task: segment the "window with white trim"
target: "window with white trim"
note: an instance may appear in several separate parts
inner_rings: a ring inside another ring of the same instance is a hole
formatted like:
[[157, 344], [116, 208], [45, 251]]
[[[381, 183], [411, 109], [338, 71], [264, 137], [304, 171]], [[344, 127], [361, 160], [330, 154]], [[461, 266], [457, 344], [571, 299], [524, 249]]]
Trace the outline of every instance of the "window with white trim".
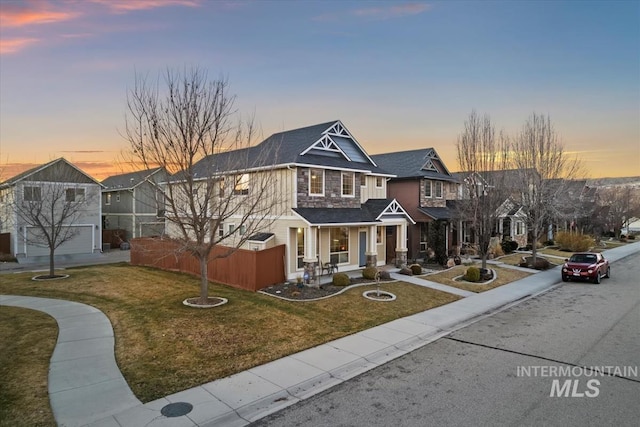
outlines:
[[116, 202], [118, 202], [119, 203], [121, 199], [119, 191], [116, 195]]
[[85, 192], [84, 188], [67, 188], [65, 192], [65, 196], [66, 202], [80, 202], [84, 201], [85, 196]]
[[346, 227], [330, 228], [330, 262], [334, 264], [349, 263], [349, 229]]
[[378, 226], [376, 229], [376, 243], [378, 244], [382, 244], [383, 242], [383, 227]]
[[363, 173], [361, 173], [360, 176], [360, 186], [362, 187], [366, 187], [366, 175]]
[[106, 195], [105, 193], [105, 205], [110, 205], [111, 203], [112, 194], [111, 193], [107, 193]]
[[242, 224], [244, 225], [241, 225], [239, 229], [239, 233], [240, 235], [244, 235], [246, 232], [246, 225]]
[[222, 223], [220, 223], [218, 229], [218, 237], [221, 238], [224, 236], [224, 224]]
[[440, 181], [436, 181], [434, 182], [435, 186], [435, 197], [440, 199], [443, 198], [443, 183]]
[[324, 195], [324, 170], [320, 169], [310, 169], [309, 182], [309, 195]]
[[24, 189], [24, 201], [41, 201], [41, 188], [36, 186], [25, 186]]
[[234, 193], [236, 195], [248, 195], [249, 193], [249, 174], [244, 174], [236, 176], [235, 180]]
[[342, 196], [346, 196], [353, 197], [355, 194], [355, 184], [354, 186], [355, 178], [355, 174], [352, 172], [342, 172], [341, 176], [342, 184]]
[[428, 198], [432, 198], [432, 182], [429, 180], [425, 180], [425, 197]]
[[375, 183], [376, 188], [383, 188], [383, 178], [379, 176], [377, 176], [376, 179], [376, 185]]
[[304, 268], [304, 244], [305, 246], [304, 237], [304, 230], [298, 227], [296, 236], [297, 252], [297, 269], [301, 269]]
[[521, 235], [525, 234], [525, 226], [524, 222], [520, 221], [517, 221], [516, 224], [516, 235]]

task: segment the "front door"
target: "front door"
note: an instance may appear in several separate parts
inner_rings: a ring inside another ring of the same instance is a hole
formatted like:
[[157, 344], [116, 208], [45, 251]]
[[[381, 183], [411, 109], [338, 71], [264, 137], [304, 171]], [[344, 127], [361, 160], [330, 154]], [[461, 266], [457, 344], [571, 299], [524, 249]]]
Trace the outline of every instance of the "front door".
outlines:
[[361, 267], [366, 266], [366, 250], [367, 236], [367, 232], [365, 231], [360, 231], [359, 234], [359, 266]]
[[396, 254], [396, 226], [386, 226], [386, 256], [385, 263], [388, 264], [395, 262]]

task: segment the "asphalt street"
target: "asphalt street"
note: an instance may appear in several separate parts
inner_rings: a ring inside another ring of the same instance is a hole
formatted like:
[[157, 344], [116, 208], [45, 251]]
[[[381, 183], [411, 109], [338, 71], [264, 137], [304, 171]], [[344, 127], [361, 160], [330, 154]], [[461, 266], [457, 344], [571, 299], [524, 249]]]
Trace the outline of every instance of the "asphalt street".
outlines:
[[413, 352], [308, 399], [253, 423], [252, 426], [450, 426], [465, 425], [636, 426], [640, 417], [640, 286], [640, 254], [636, 254], [612, 264], [612, 278], [603, 280], [602, 284], [574, 283], [561, 284], [552, 290], [472, 324]]

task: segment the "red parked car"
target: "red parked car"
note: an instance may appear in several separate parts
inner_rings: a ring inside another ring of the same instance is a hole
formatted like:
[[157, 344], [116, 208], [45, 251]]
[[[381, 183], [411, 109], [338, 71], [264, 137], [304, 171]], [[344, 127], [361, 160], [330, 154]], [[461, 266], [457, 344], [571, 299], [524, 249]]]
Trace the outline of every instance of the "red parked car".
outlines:
[[598, 285], [603, 277], [610, 278], [610, 266], [608, 262], [601, 253], [589, 252], [574, 253], [570, 258], [565, 260], [565, 263], [562, 268], [562, 281], [566, 282], [570, 280], [589, 280]]

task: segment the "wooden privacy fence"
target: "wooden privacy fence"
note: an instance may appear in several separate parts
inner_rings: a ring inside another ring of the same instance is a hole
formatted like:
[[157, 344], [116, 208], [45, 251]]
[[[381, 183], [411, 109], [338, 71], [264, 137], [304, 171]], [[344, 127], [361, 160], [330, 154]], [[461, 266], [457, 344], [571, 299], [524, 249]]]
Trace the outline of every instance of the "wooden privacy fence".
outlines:
[[[285, 245], [275, 247], [259, 251], [239, 249], [228, 256], [217, 258], [215, 257], [227, 254], [231, 248], [221, 246], [214, 247], [208, 263], [208, 280], [246, 290], [255, 291], [285, 281], [284, 267]], [[155, 238], [136, 238], [131, 240], [131, 264], [155, 267], [166, 270], [178, 271], [199, 276], [200, 272], [199, 260], [189, 253], [179, 253], [180, 244], [169, 239]]]

